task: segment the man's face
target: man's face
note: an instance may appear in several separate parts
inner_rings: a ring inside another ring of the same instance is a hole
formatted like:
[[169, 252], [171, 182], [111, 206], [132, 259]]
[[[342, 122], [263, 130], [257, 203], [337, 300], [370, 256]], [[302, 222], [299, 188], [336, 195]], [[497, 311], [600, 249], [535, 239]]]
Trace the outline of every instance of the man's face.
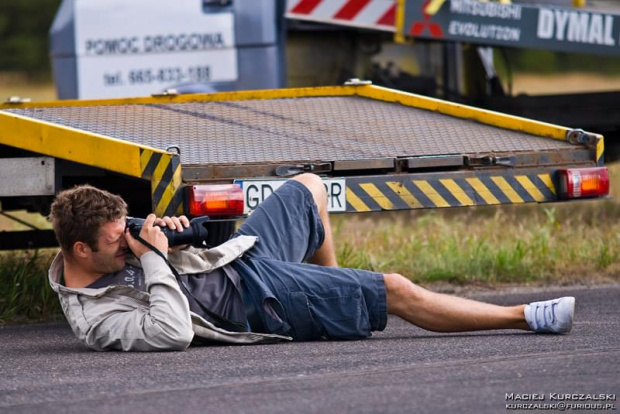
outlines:
[[90, 251], [92, 271], [103, 274], [116, 272], [122, 269], [125, 265], [125, 255], [128, 250], [124, 232], [125, 228], [125, 217], [112, 222], [107, 223], [100, 228], [97, 241], [98, 251]]

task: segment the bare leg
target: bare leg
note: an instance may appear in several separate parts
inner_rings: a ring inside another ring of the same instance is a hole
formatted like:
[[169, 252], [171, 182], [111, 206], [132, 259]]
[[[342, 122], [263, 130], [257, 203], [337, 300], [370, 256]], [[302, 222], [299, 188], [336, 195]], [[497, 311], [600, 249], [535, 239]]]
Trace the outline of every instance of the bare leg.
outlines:
[[386, 284], [388, 313], [396, 315], [419, 327], [432, 331], [441, 332], [452, 332], [497, 329], [517, 329], [530, 330], [524, 316], [524, 305], [506, 307], [484, 303], [429, 291], [412, 283], [407, 279], [397, 274], [384, 274]]
[[322, 222], [325, 232], [325, 238], [322, 245], [309, 260], [309, 263], [325, 266], [338, 267], [329, 217], [327, 209], [327, 195], [325, 187], [321, 180], [317, 175], [311, 174], [301, 174], [292, 179], [298, 181], [307, 187], [311, 192], [317, 205], [320, 218]]

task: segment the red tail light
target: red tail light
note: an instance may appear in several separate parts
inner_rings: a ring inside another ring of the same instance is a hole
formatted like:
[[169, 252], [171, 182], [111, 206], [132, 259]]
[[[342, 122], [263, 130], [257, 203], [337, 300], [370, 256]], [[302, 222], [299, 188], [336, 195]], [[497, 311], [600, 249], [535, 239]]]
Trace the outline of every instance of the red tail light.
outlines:
[[243, 192], [241, 188], [238, 184], [225, 184], [221, 185], [199, 185], [190, 187], [188, 197], [188, 214], [193, 217], [206, 215], [211, 217], [234, 216], [241, 216], [244, 212], [244, 207]]
[[609, 175], [606, 167], [566, 169], [559, 170], [559, 198], [583, 198], [604, 196], [609, 194]]

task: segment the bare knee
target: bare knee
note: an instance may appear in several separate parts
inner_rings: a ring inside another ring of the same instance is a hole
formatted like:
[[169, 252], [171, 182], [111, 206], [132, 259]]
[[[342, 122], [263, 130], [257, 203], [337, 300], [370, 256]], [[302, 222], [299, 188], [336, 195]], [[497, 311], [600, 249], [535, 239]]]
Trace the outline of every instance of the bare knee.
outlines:
[[309, 173], [305, 173], [296, 176], [291, 179], [301, 183], [307, 187], [311, 192], [318, 206], [322, 206], [327, 204], [327, 194], [325, 186], [322, 181], [320, 177], [315, 174]]
[[411, 301], [417, 301], [422, 300], [423, 289], [401, 275], [396, 273], [384, 274], [385, 285], [386, 289], [388, 313], [398, 314], [409, 306], [410, 306]]

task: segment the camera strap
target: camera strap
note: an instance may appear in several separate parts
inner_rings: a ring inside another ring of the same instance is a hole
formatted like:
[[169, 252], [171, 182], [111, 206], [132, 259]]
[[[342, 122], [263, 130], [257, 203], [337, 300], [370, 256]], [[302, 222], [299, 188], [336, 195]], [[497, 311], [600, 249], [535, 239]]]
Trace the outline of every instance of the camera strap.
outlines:
[[174, 275], [180, 287], [184, 290], [185, 294], [191, 297], [208, 317], [214, 321], [217, 327], [233, 332], [247, 332], [247, 326], [243, 323], [232, 321], [208, 309], [194, 296], [180, 276], [178, 272], [171, 264], [161, 251], [138, 235], [135, 238], [163, 259]]

